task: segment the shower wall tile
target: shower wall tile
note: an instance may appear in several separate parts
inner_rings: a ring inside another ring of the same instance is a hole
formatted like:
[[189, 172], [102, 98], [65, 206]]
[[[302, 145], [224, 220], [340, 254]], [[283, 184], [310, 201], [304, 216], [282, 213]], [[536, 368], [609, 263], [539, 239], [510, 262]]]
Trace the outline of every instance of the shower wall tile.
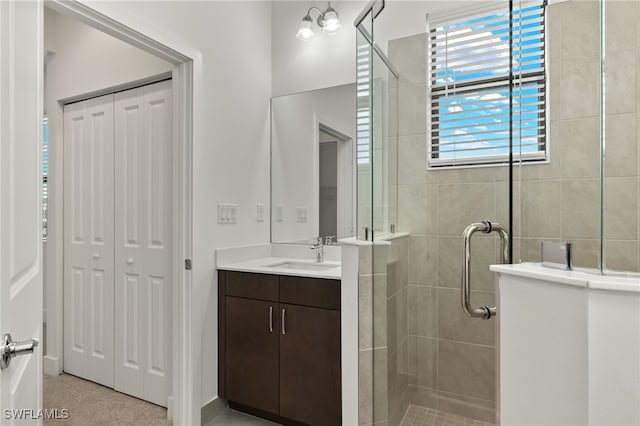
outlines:
[[450, 235], [460, 236], [466, 227], [471, 223], [494, 217], [496, 212], [495, 197], [495, 186], [491, 183], [469, 183], [465, 184], [461, 184], [439, 185], [438, 192], [438, 203], [443, 207], [438, 217], [438, 235]]
[[[506, 229], [508, 229], [509, 223], [509, 188], [508, 181], [495, 183], [496, 207], [496, 214], [492, 219], [503, 226]], [[514, 184], [512, 189], [513, 191], [512, 196], [514, 209], [518, 209], [520, 205], [520, 195], [521, 189], [519, 184]], [[521, 234], [520, 227], [521, 225], [520, 214], [513, 215], [513, 236], [516, 237]], [[499, 250], [499, 245], [496, 245], [496, 249]], [[496, 257], [497, 260], [500, 257]]]
[[[456, 289], [438, 288], [438, 338], [446, 340], [479, 344], [491, 346], [495, 346], [495, 321], [485, 321], [469, 317], [465, 314], [461, 308], [461, 289]], [[473, 306], [496, 306], [494, 293], [490, 293], [471, 291], [471, 298]]]
[[495, 402], [454, 394], [450, 394], [445, 392], [439, 392], [438, 399], [438, 409], [445, 412], [452, 412], [462, 416], [475, 419], [493, 424], [496, 424], [495, 406]]
[[361, 351], [359, 354], [359, 425], [366, 425], [379, 422], [386, 422], [388, 417], [388, 361], [386, 348], [377, 348]]
[[557, 208], [562, 204], [562, 181], [539, 180], [537, 181], [526, 181], [522, 182], [521, 226], [522, 237], [552, 238], [561, 235], [562, 225], [562, 218]]
[[373, 348], [373, 343], [374, 339], [373, 334], [373, 297], [372, 288], [373, 278], [371, 275], [367, 276], [360, 274], [358, 281], [358, 311], [359, 347], [360, 350]]
[[387, 285], [388, 289], [387, 295], [389, 297], [401, 289], [406, 287], [408, 283], [409, 237], [403, 237], [391, 240], [391, 245], [387, 247], [387, 277], [388, 281]]
[[408, 333], [416, 337], [437, 337], [437, 332], [438, 308], [437, 287], [415, 286], [411, 284], [408, 288]]
[[426, 95], [426, 85], [407, 85], [398, 88], [398, 136], [414, 135], [426, 133], [426, 107], [425, 103]]
[[584, 180], [566, 180], [562, 182], [562, 237], [570, 239], [595, 239], [599, 238], [599, 234], [600, 224], [599, 220], [600, 198], [600, 186], [599, 179], [586, 179]]
[[399, 209], [399, 218], [398, 223], [401, 230], [424, 235], [435, 235], [436, 231], [438, 212], [437, 185], [403, 185], [398, 187], [398, 204], [403, 207]]
[[427, 34], [423, 33], [417, 35], [389, 41], [388, 49], [389, 53], [389, 59], [400, 75], [398, 82], [399, 86], [409, 85], [420, 86], [426, 85], [427, 39]]
[[428, 172], [437, 177], [439, 183], [443, 184], [452, 183], [472, 183], [503, 181], [507, 180], [508, 168], [504, 167], [484, 167], [470, 168], [460, 167], [456, 168], [452, 168], [439, 170], [432, 170]]
[[404, 136], [399, 138], [399, 144], [398, 184], [403, 185], [433, 183], [437, 182], [436, 175], [427, 171], [426, 166], [427, 157], [426, 150], [427, 140], [425, 134]]
[[402, 404], [408, 388], [408, 377], [406, 373], [401, 371], [399, 367], [402, 362], [400, 358], [407, 355], [406, 350], [404, 353], [396, 352], [389, 357], [388, 368], [388, 377], [389, 407], [388, 412], [389, 416], [389, 424], [399, 424], [399, 422], [395, 421], [394, 416]]
[[435, 389], [437, 385], [437, 356], [438, 340], [433, 338], [428, 338], [416, 336], [409, 336], [408, 354], [409, 360], [409, 384]]
[[562, 57], [562, 8], [562, 4], [553, 5], [554, 9], [553, 13], [548, 13], [547, 20], [547, 25], [546, 29], [547, 33], [547, 39], [554, 42], [548, 44], [548, 60], [551, 62], [561, 61]]
[[[549, 139], [547, 140], [549, 161], [546, 163], [539, 163], [527, 164], [520, 167], [521, 175], [523, 181], [533, 180], [560, 179], [563, 177], [564, 168], [563, 166], [564, 162], [562, 152], [565, 146], [570, 143], [569, 140], [561, 138], [561, 129], [563, 126], [563, 122], [549, 120], [548, 124], [550, 129], [549, 132]], [[570, 159], [571, 163], [575, 160]]]
[[598, 117], [588, 117], [569, 120], [558, 122], [559, 130], [559, 138], [556, 142], [561, 145], [561, 160], [563, 167], [563, 178], [569, 179], [574, 178], [599, 178], [599, 172], [600, 145], [599, 136], [599, 127], [600, 125]]
[[628, 114], [610, 115], [606, 117], [605, 129], [606, 133], [605, 164], [605, 177], [630, 177], [638, 175], [638, 161], [632, 161], [638, 158], [638, 154], [637, 114]]
[[411, 404], [420, 406], [424, 407], [437, 409], [438, 405], [438, 393], [435, 389], [422, 387], [415, 385], [409, 384], [408, 392], [409, 394], [409, 400]]
[[[599, 57], [599, 5], [598, 1], [588, 0], [586, 1], [572, 1], [570, 5], [554, 9], [553, 12], [560, 12], [562, 21], [561, 23], [562, 35], [560, 42], [562, 47], [562, 60], [568, 60], [577, 58], [594, 57]], [[554, 40], [550, 39], [550, 44], [557, 43]]]
[[495, 375], [496, 355], [494, 347], [440, 340], [438, 340], [438, 389], [447, 392], [491, 401], [495, 401]]
[[610, 1], [605, 3], [605, 44], [607, 53], [631, 48], [637, 46], [637, 37], [636, 32], [638, 28], [638, 9], [636, 0], [619, 0], [615, 1]]
[[[560, 86], [557, 109], [551, 114], [558, 115], [558, 119], [568, 119], [588, 117], [596, 117], [599, 113], [599, 61], [597, 56], [592, 58], [565, 60], [561, 62], [561, 67]], [[566, 34], [563, 31], [563, 38]]]
[[416, 285], [435, 285], [437, 278], [437, 236], [410, 235], [409, 240], [409, 250], [408, 257], [409, 261], [408, 268], [408, 283]]
[[638, 243], [635, 241], [626, 241], [606, 240], [605, 256], [607, 269], [617, 271], [639, 271], [638, 256]]
[[[541, 262], [541, 242], [544, 240], [537, 238], [522, 238], [514, 242], [514, 244], [520, 244], [520, 258], [522, 261], [533, 262]], [[559, 239], [549, 238], [545, 238], [544, 241], [559, 241]]]
[[549, 76], [547, 83], [549, 84], [548, 100], [547, 103], [549, 114], [547, 122], [552, 123], [561, 119], [560, 110], [563, 96], [562, 93], [562, 61], [557, 61], [555, 62], [550, 62], [547, 67], [547, 72]]
[[407, 286], [387, 300], [387, 342], [390, 354], [397, 352], [401, 344], [407, 336], [407, 311], [408, 313], [407, 304]]
[[597, 268], [599, 267], [599, 260], [600, 242], [598, 239], [578, 240], [573, 240], [569, 239], [568, 241], [572, 243], [572, 259], [574, 267]]
[[609, 51], [606, 52], [605, 68], [605, 110], [607, 114], [615, 114], [636, 112], [636, 82], [637, 58], [636, 54], [637, 50], [635, 47], [629, 50]]
[[605, 178], [604, 187], [604, 204], [605, 226], [604, 231], [605, 239], [620, 240], [638, 240], [638, 224], [637, 220], [638, 202], [637, 178], [633, 177], [631, 178]]

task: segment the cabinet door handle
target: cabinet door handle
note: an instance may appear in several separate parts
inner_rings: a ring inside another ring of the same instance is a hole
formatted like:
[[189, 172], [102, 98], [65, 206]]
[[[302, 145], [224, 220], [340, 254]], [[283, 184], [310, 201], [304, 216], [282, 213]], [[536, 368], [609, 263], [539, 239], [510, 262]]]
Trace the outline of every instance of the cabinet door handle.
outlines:
[[281, 320], [282, 335], [286, 335], [285, 318], [286, 314], [286, 310], [287, 309], [283, 308], [281, 314], [282, 317]]
[[272, 333], [273, 331], [273, 308], [274, 307], [270, 306], [269, 311], [269, 332]]

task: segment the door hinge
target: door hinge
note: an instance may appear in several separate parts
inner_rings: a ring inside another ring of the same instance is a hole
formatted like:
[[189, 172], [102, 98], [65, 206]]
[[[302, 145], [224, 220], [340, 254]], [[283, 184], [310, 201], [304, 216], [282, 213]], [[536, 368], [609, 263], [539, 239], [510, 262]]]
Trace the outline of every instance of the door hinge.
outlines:
[[185, 259], [185, 270], [191, 270], [192, 268], [192, 263], [191, 259]]

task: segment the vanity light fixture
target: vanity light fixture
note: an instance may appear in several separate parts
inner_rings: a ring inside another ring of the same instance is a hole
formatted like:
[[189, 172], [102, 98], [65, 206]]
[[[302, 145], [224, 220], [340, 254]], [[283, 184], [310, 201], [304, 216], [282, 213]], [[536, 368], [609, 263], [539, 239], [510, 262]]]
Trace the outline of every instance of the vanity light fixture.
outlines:
[[299, 40], [306, 41], [311, 39], [314, 35], [312, 24], [311, 11], [314, 10], [318, 12], [317, 24], [325, 34], [334, 35], [340, 30], [341, 26], [338, 14], [335, 9], [331, 7], [329, 2], [326, 11], [322, 11], [315, 6], [310, 8], [307, 13], [302, 19], [300, 27], [296, 36]]

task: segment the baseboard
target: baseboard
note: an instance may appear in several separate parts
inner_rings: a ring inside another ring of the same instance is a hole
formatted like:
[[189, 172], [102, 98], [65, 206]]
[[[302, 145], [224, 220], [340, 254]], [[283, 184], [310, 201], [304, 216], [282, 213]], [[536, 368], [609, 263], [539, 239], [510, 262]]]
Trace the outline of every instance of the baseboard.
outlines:
[[173, 397], [171, 396], [168, 397], [167, 406], [167, 420], [172, 420], [173, 412]]
[[227, 407], [227, 402], [221, 398], [217, 397], [208, 403], [204, 405], [201, 409], [201, 424], [204, 425], [206, 424], [224, 411]]
[[59, 357], [55, 357], [47, 355], [43, 356], [43, 366], [44, 374], [52, 376], [57, 376], [63, 373], [62, 364]]

